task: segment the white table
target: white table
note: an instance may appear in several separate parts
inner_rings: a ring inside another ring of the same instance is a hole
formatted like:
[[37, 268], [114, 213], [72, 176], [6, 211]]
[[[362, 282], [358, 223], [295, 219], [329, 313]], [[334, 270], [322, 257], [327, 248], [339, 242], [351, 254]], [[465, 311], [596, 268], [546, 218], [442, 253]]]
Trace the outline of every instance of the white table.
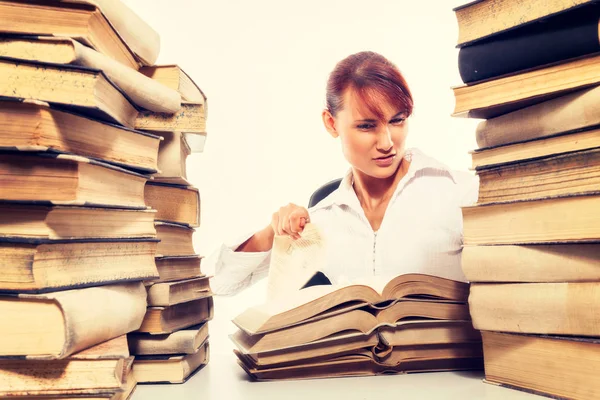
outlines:
[[221, 400], [272, 400], [276, 399], [301, 400], [340, 399], [348, 400], [383, 399], [389, 398], [406, 400], [415, 399], [441, 399], [448, 400], [477, 399], [498, 400], [543, 399], [543, 397], [482, 383], [483, 373], [471, 371], [358, 377], [288, 381], [252, 382], [237, 364], [228, 335], [236, 330], [229, 321], [250, 303], [248, 299], [215, 297], [215, 319], [209, 324], [211, 349], [210, 363], [183, 385], [139, 385], [131, 400], [177, 400], [181, 399], [208, 400], [216, 399]]

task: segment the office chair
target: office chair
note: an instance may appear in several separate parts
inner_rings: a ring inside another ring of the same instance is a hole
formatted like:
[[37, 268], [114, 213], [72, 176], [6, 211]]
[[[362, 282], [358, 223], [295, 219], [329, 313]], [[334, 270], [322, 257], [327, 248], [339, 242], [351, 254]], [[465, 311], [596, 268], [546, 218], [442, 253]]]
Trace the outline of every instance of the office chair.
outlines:
[[343, 178], [339, 178], [331, 181], [323, 185], [316, 190], [311, 196], [308, 204], [308, 208], [312, 207], [321, 201], [338, 188]]

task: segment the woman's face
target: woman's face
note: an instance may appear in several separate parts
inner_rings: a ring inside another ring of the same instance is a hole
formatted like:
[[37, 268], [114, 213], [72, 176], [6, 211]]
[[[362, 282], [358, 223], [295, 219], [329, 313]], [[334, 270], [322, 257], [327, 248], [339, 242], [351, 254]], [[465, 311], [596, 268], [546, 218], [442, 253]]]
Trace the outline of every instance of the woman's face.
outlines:
[[344, 155], [347, 160], [354, 168], [368, 176], [381, 179], [390, 178], [397, 170], [405, 153], [405, 142], [408, 131], [407, 115], [406, 110], [398, 108], [387, 101], [381, 96], [372, 96], [375, 108], [380, 110], [383, 118], [379, 117], [365, 105], [352, 89], [347, 89], [343, 97], [344, 107], [334, 117], [326, 111], [322, 115], [326, 127], [332, 136], [340, 138]]

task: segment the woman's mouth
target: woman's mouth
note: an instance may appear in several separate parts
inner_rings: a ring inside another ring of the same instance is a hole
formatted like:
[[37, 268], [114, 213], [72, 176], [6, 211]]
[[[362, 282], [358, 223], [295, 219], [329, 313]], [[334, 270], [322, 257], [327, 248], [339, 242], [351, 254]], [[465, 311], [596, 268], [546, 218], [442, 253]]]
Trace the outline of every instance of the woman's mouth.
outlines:
[[388, 167], [392, 165], [395, 159], [396, 155], [397, 154], [390, 154], [390, 155], [379, 157], [373, 159], [376, 164], [380, 167]]

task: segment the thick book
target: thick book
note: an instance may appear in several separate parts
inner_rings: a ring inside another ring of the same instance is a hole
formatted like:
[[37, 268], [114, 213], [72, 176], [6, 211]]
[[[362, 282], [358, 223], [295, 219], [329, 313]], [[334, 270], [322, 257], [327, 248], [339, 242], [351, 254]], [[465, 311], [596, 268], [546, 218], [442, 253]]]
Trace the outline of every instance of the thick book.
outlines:
[[[378, 337], [377, 347], [383, 349], [398, 346], [408, 346], [445, 345], [467, 343], [479, 343], [481, 339], [478, 331], [474, 330], [470, 321], [467, 305], [462, 305], [461, 320], [453, 320], [435, 319], [425, 315], [422, 320], [415, 316], [406, 317], [397, 315], [387, 321], [381, 321], [366, 311], [360, 310], [354, 310], [344, 314], [272, 332], [256, 335], [250, 335], [241, 330], [229, 337], [243, 354], [259, 354], [280, 351], [291, 351], [296, 352], [305, 347], [323, 343], [323, 356], [331, 353], [325, 345], [332, 343], [336, 344], [342, 340], [352, 340], [361, 337], [367, 340], [375, 333]], [[450, 317], [451, 313], [445, 316]]]
[[[126, 335], [119, 335], [113, 339], [102, 342], [63, 359], [53, 360], [0, 359], [0, 397], [35, 398], [39, 395], [54, 395], [58, 397], [74, 395], [85, 395], [96, 396], [100, 394], [113, 394], [127, 390], [130, 385], [128, 377], [132, 368], [133, 360], [128, 351]], [[110, 321], [111, 315], [106, 313], [105, 319]], [[40, 329], [48, 331], [47, 327]]]
[[153, 283], [146, 287], [148, 295], [147, 298], [148, 305], [152, 307], [157, 306], [169, 306], [213, 296], [209, 282], [209, 277], [196, 278], [179, 281], [159, 283]]
[[148, 307], [147, 311], [141, 326], [137, 331], [153, 334], [169, 334], [179, 330], [211, 320], [213, 316], [213, 297], [206, 297], [201, 299], [175, 305], [166, 307]]
[[206, 96], [203, 92], [187, 73], [177, 65], [155, 65], [142, 67], [139, 72], [152, 79], [180, 93], [182, 97], [185, 101], [205, 104], [207, 100]]
[[459, 49], [458, 62], [459, 72], [463, 82], [468, 84], [520, 71], [560, 62], [569, 59], [600, 52], [600, 42], [598, 33], [600, 17], [600, 8], [596, 3], [589, 6], [579, 8], [528, 26], [520, 28]]
[[191, 227], [199, 227], [200, 223], [200, 197], [198, 189], [193, 187], [163, 184], [156, 182], [148, 182], [145, 187], [145, 200], [147, 205], [157, 210], [156, 219], [163, 221], [188, 225]]
[[157, 248], [157, 256], [161, 257], [176, 256], [194, 256], [195, 254], [193, 243], [193, 235], [195, 230], [186, 225], [160, 221], [155, 221], [155, 227], [159, 241]]
[[70, 37], [100, 52], [133, 69], [139, 69], [139, 64], [134, 55], [127, 45], [113, 28], [108, 20], [96, 6], [91, 4], [78, 4], [61, 1], [51, 1], [41, 2], [33, 0], [9, 1], [0, 1], [0, 32], [9, 34]]
[[135, 330], [141, 325], [146, 309], [146, 293], [142, 282], [131, 282], [44, 294], [30, 295], [0, 296], [0, 308], [3, 322], [1, 330], [3, 339], [0, 343], [0, 357], [16, 357], [28, 359], [61, 359], [77, 352]]
[[326, 378], [358, 376], [370, 376], [383, 374], [467, 370], [483, 370], [483, 357], [448, 357], [445, 353], [442, 358], [437, 357], [423, 358], [401, 359], [401, 355], [396, 357], [401, 360], [393, 366], [383, 364], [364, 354], [352, 354], [341, 356], [332, 360], [289, 366], [270, 368], [256, 368], [243, 354], [238, 353], [238, 363], [253, 380], [292, 380]]
[[101, 53], [83, 45], [72, 39], [61, 37], [9, 37], [0, 37], [0, 56], [29, 61], [66, 65], [66, 64], [77, 65], [103, 71], [109, 79], [128, 95], [132, 102], [141, 108], [157, 112], [168, 112], [173, 113], [179, 110], [181, 106], [181, 96], [178, 92], [147, 77], [136, 70], [126, 66]]
[[464, 246], [462, 253], [462, 269], [467, 279], [471, 282], [533, 282], [600, 282], [600, 271], [597, 267], [600, 263], [600, 244], [595, 243], [587, 244], [552, 244], [540, 245]]
[[156, 239], [114, 239], [84, 240], [45, 240], [0, 238], [0, 257], [3, 261], [0, 277], [0, 292], [44, 292], [91, 286], [116, 282], [154, 279], [158, 277], [154, 259], [156, 248]]
[[152, 281], [156, 283], [163, 282], [168, 282], [199, 277], [203, 275], [201, 271], [201, 264], [203, 257], [199, 255], [193, 255], [191, 256], [160, 256], [155, 259], [158, 272], [159, 278]]
[[595, 3], [595, 0], [572, 0], [568, 1], [558, 0], [477, 0], [461, 6], [454, 9], [458, 25], [458, 48], [471, 44], [476, 41], [532, 23], [551, 16], [566, 12], [587, 4]]
[[60, 205], [92, 206], [143, 209], [147, 208], [144, 198], [144, 189], [148, 176], [105, 163], [79, 156], [49, 153], [10, 152], [0, 154], [0, 200], [14, 202]]
[[188, 134], [197, 134], [206, 135], [206, 116], [205, 105], [201, 103], [183, 102], [180, 109], [175, 113], [160, 113], [142, 110], [135, 121], [135, 128], [146, 131], [157, 132], [179, 131]]
[[78, 239], [112, 239], [151, 238], [156, 237], [156, 230], [154, 226], [155, 210], [138, 210], [68, 206], [50, 206], [7, 203], [0, 203], [0, 238], [23, 239], [65, 240]]
[[485, 382], [554, 398], [585, 399], [600, 398], [600, 382], [597, 378], [597, 372], [600, 367], [600, 341], [596, 338], [571, 337], [539, 335], [524, 335], [482, 331], [484, 347]]
[[28, 152], [52, 152], [79, 155], [145, 173], [155, 173], [158, 169], [159, 146], [163, 144], [159, 136], [96, 120], [74, 113], [54, 108], [47, 103], [36, 101], [10, 101], [10, 97], [0, 101], [0, 150]]
[[178, 354], [192, 354], [196, 353], [209, 337], [209, 331], [208, 322], [203, 323], [179, 330], [169, 334], [158, 335], [154, 335], [143, 333], [130, 333], [128, 336], [129, 350], [132, 355], [155, 355]]
[[209, 362], [210, 357], [209, 342], [207, 340], [194, 354], [176, 355], [171, 355], [157, 356], [159, 355], [136, 356], [133, 365], [133, 371], [136, 381], [141, 384], [146, 383], [184, 383], [205, 365]]
[[[472, 153], [472, 168], [479, 170], [531, 160], [542, 159], [567, 153], [582, 154], [593, 154], [600, 146], [600, 129], [596, 128], [591, 129], [569, 134], [565, 134], [542, 138], [522, 143], [477, 150]], [[514, 168], [520, 168], [517, 164]], [[542, 164], [547, 161], [541, 160]], [[585, 150], [592, 150], [584, 153]], [[550, 164], [551, 160], [546, 163]]]
[[538, 69], [520, 72], [516, 74], [502, 77], [470, 85], [464, 85], [453, 88], [455, 99], [455, 105], [453, 116], [460, 117], [482, 118], [486, 119], [495, 117], [577, 90], [600, 84], [600, 55], [593, 55]]
[[560, 197], [537, 200], [490, 204], [466, 207], [462, 207], [464, 245], [534, 244], [541, 243], [593, 242], [600, 241], [600, 192], [595, 194]]
[[[105, 121], [122, 125], [132, 129], [135, 125], [138, 114], [138, 109], [122, 91], [100, 70], [70, 65], [60, 65], [28, 61], [4, 57], [0, 57], [0, 96], [16, 99], [30, 99], [42, 101]], [[0, 2], [0, 6], [5, 3]]]
[[583, 336], [600, 336], [600, 323], [598, 306], [600, 302], [600, 286], [595, 282], [564, 282], [560, 283], [472, 283], [469, 302], [474, 329], [505, 332], [549, 334]]
[[158, 168], [160, 172], [154, 176], [154, 182], [173, 184], [186, 186], [190, 186], [187, 176], [186, 161], [192, 151], [184, 137], [184, 134], [180, 132], [161, 132], [163, 139], [160, 144], [158, 152]]
[[[569, 152], [560, 155], [520, 162], [513, 162], [477, 171], [480, 183], [478, 197], [478, 204], [522, 201], [595, 193], [600, 189], [600, 149], [596, 148], [592, 150]], [[578, 142], [577, 137], [581, 138], [580, 144], [585, 145], [587, 135], [573, 135], [572, 142]], [[600, 138], [599, 131], [596, 136]], [[545, 148], [552, 148], [551, 145]]]
[[368, 283], [364, 279], [355, 284], [343, 285], [321, 285], [311, 286], [295, 292], [291, 292], [287, 298], [282, 298], [277, 301], [251, 307], [237, 316], [233, 321], [239, 328], [250, 334], [259, 334], [303, 323], [311, 319], [319, 319], [370, 305], [376, 306], [409, 298], [435, 299], [462, 302], [467, 300], [470, 286], [466, 283], [424, 274], [404, 274], [391, 279], [381, 276], [375, 277]]
[[154, 29], [134, 12], [121, 0], [59, 0], [62, 2], [81, 3], [94, 5], [100, 9], [110, 24], [131, 50], [142, 65], [153, 65], [157, 60], [160, 50], [160, 36]]
[[482, 121], [476, 127], [476, 140], [480, 149], [489, 148], [516, 143], [522, 144], [537, 139], [589, 129], [600, 125], [600, 99], [600, 87], [581, 90], [497, 117]]

